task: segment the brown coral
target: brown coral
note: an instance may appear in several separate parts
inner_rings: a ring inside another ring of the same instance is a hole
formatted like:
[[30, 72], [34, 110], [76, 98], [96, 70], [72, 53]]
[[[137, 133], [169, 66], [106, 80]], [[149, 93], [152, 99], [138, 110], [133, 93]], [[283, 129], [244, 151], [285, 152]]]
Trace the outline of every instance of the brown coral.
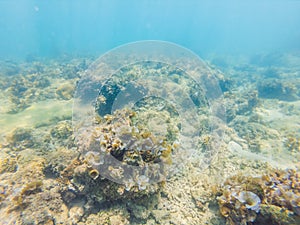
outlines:
[[[222, 189], [223, 193], [218, 199], [221, 214], [228, 219], [229, 224], [239, 224], [248, 222], [252, 222], [257, 219], [259, 221], [264, 221], [264, 224], [296, 224], [296, 221], [300, 221], [299, 207], [300, 197], [300, 192], [299, 171], [293, 170], [274, 170], [260, 177], [253, 178], [240, 175], [234, 176], [226, 180]], [[284, 211], [288, 211], [292, 216], [288, 219], [281, 213], [275, 210]], [[262, 207], [264, 213], [258, 213]], [[275, 218], [276, 218], [277, 222], [269, 222]], [[279, 215], [283, 216], [281, 219]], [[283, 221], [289, 221], [288, 223]]]

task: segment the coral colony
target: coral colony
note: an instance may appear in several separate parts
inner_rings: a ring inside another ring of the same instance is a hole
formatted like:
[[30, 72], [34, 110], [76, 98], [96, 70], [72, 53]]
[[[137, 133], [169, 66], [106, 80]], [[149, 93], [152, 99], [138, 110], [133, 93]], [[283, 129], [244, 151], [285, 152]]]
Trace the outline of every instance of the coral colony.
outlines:
[[245, 224], [249, 222], [259, 221], [262, 224], [268, 224], [274, 221], [281, 221], [281, 224], [295, 224], [300, 221], [300, 173], [294, 170], [280, 171], [282, 170], [276, 170], [258, 177], [249, 177], [238, 175], [227, 179], [221, 189], [222, 195], [217, 198], [220, 208], [220, 212], [227, 220], [229, 224]]

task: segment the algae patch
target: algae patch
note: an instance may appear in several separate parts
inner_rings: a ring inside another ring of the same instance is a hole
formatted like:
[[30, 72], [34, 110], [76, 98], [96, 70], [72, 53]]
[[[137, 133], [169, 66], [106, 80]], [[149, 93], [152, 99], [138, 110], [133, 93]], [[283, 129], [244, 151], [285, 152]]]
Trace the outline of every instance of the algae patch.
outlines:
[[0, 118], [0, 125], [2, 129], [2, 135], [7, 133], [11, 131], [17, 127], [35, 127], [46, 126], [58, 120], [64, 119], [71, 118], [72, 112], [72, 101], [55, 101], [43, 101], [33, 104], [22, 112], [15, 114], [2, 114]]

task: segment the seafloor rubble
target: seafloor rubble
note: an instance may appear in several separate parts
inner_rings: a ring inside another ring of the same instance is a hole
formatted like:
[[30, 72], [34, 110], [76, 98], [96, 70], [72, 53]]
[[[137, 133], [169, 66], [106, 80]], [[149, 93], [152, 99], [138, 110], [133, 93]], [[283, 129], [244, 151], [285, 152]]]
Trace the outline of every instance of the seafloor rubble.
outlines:
[[[113, 182], [101, 175], [101, 155], [89, 153], [75, 144], [71, 120], [72, 116], [72, 100], [76, 84], [92, 59], [82, 58], [76, 59], [66, 58], [23, 63], [1, 62], [0, 71], [0, 123], [1, 127], [0, 148], [0, 224], [171, 224], [299, 224], [300, 192], [299, 185], [300, 147], [299, 134], [300, 100], [300, 79], [299, 68], [300, 58], [294, 55], [283, 55], [275, 66], [263, 56], [258, 56], [246, 61], [232, 63], [229, 58], [213, 58], [211, 68], [217, 76], [224, 95], [223, 100], [227, 110], [227, 124], [220, 125], [224, 133], [220, 148], [208, 166], [204, 168], [199, 166], [199, 158], [194, 155], [184, 155], [185, 163], [174, 175], [155, 184], [147, 185], [147, 179], [138, 179], [127, 186]], [[172, 155], [176, 147], [176, 138], [179, 131], [178, 114], [169, 106], [155, 108], [157, 99], [147, 99], [135, 111], [116, 111], [114, 115], [100, 115], [93, 132], [92, 140], [86, 140], [94, 150], [103, 150], [103, 154], [112, 155], [123, 163], [140, 166], [148, 163], [153, 164], [162, 161], [172, 165]], [[146, 123], [154, 115], [167, 123], [165, 136], [156, 136]], [[200, 152], [206, 151], [211, 143], [209, 130], [203, 125], [203, 130], [195, 139], [195, 147]], [[95, 107], [104, 107], [111, 96], [103, 90]], [[193, 85], [178, 77], [173, 77], [179, 82], [193, 95]], [[115, 176], [119, 176], [123, 172], [109, 167], [105, 169]], [[134, 143], [126, 143], [129, 134]], [[113, 81], [109, 81], [107, 87], [113, 86]], [[199, 111], [205, 116], [205, 109]]]

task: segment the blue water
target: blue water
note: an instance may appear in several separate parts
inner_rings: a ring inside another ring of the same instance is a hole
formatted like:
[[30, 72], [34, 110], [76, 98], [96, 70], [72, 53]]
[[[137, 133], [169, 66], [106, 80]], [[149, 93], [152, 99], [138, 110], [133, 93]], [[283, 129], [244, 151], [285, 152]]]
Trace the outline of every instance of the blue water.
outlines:
[[0, 0], [0, 59], [24, 58], [31, 56], [43, 57], [47, 56], [54, 57], [63, 54], [101, 54], [114, 47], [129, 42], [148, 39], [156, 39], [174, 42], [189, 48], [202, 56], [210, 54], [254, 54], [263, 52], [294, 51], [300, 51], [300, 1], [294, 0], [226, 1], [210, 1], [188, 0], [184, 1], [168, 0], [90, 0], [86, 1], [80, 0], [45, 0], [41, 1], [33, 0]]

